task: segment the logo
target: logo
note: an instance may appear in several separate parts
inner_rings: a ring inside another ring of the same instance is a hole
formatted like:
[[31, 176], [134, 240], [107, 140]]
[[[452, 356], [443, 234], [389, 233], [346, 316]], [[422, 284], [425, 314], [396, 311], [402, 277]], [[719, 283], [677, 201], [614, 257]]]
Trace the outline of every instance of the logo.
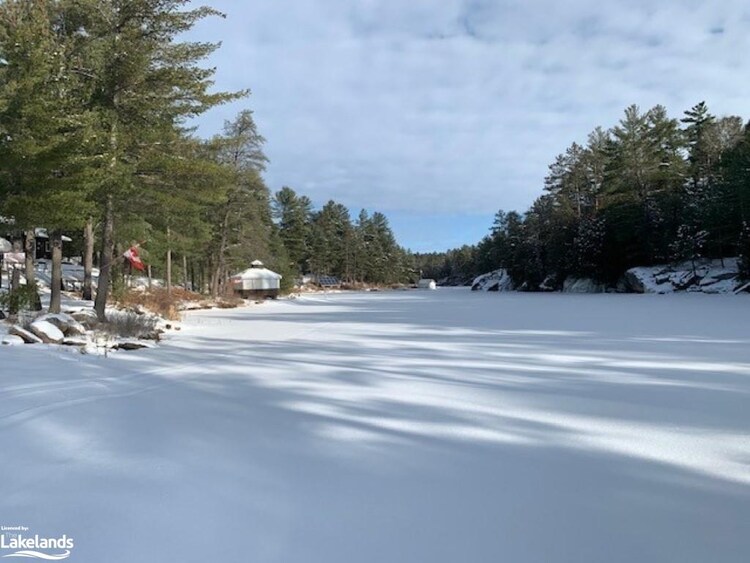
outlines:
[[45, 537], [38, 534], [31, 535], [27, 526], [0, 526], [0, 558], [28, 558], [49, 561], [59, 561], [69, 558], [75, 545], [73, 539], [64, 534], [59, 537]]

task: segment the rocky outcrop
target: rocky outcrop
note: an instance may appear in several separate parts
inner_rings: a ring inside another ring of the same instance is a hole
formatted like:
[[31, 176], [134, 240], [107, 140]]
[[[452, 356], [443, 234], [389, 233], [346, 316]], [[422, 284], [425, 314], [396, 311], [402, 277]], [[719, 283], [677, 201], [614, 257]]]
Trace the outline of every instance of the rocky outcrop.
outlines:
[[627, 289], [632, 292], [664, 294], [685, 291], [717, 294], [722, 293], [731, 293], [741, 287], [743, 283], [739, 274], [738, 261], [735, 257], [722, 260], [699, 260], [694, 263], [690, 261], [674, 265], [665, 265], [633, 268], [627, 271], [624, 277]]
[[606, 285], [597, 282], [590, 278], [581, 278], [569, 277], [564, 280], [562, 291], [565, 293], [579, 293], [583, 294], [596, 293], [604, 293], [607, 289]]
[[512, 281], [506, 269], [499, 269], [492, 272], [477, 277], [473, 282], [471, 286], [472, 291], [486, 291], [490, 292], [511, 291], [514, 289]]

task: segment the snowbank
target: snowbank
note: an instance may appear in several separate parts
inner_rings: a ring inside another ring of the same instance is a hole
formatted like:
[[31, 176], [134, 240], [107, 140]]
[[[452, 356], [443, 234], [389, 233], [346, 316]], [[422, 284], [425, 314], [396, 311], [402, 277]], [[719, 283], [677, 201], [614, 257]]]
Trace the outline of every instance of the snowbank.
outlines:
[[664, 294], [682, 291], [717, 294], [722, 293], [731, 293], [743, 286], [739, 276], [738, 258], [728, 258], [723, 260], [703, 260], [695, 262], [695, 266], [689, 261], [675, 265], [663, 265], [648, 267], [638, 267], [628, 270], [625, 275], [625, 280], [628, 290], [637, 293], [649, 293]]
[[511, 291], [514, 289], [512, 281], [506, 269], [499, 269], [492, 272], [478, 276], [472, 283], [471, 287], [472, 291], [486, 291], [490, 292], [507, 291]]

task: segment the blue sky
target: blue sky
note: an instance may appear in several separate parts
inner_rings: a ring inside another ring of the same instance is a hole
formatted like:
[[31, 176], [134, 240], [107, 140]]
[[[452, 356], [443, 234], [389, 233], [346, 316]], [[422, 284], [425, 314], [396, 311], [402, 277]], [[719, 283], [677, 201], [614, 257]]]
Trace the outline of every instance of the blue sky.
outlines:
[[318, 206], [333, 198], [351, 207], [354, 217], [361, 207], [387, 214], [401, 243], [417, 251], [440, 250], [475, 242], [486, 233], [498, 208], [525, 210], [540, 193], [548, 164], [573, 141], [583, 142], [595, 125], [614, 126], [627, 105], [635, 103], [645, 109], [661, 103], [675, 116], [704, 99], [714, 113], [750, 116], [750, 4], [746, 0], [682, 1], [418, 0], [204, 0], [228, 15], [226, 19], [206, 19], [190, 34], [192, 39], [221, 41], [223, 45], [209, 63], [217, 67], [217, 88], [253, 90], [249, 99], [213, 110], [198, 120], [200, 135], [212, 135], [241, 109], [253, 109], [271, 161], [265, 178], [273, 192], [286, 185], [311, 197]]

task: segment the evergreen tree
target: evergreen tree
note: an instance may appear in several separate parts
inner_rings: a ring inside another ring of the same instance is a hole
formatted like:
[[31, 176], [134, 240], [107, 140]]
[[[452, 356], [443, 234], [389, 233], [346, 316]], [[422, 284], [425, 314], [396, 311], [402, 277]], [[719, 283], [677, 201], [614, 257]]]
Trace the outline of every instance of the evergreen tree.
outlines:
[[269, 259], [272, 231], [269, 192], [261, 176], [268, 160], [263, 152], [264, 138], [259, 134], [251, 112], [247, 110], [242, 112], [232, 121], [225, 122], [223, 135], [214, 138], [212, 143], [218, 162], [223, 165], [227, 174], [226, 194], [219, 202], [211, 216], [215, 223], [213, 241], [216, 252], [212, 253], [214, 270], [212, 278], [212, 292], [215, 296], [226, 290], [225, 284], [230, 272], [256, 259]]
[[81, 153], [80, 147], [88, 142], [89, 116], [79, 96], [86, 90], [75, 71], [78, 60], [77, 50], [80, 38], [70, 31], [59, 3], [48, 0], [8, 0], [0, 4], [0, 95], [0, 200], [3, 214], [14, 217], [16, 226], [26, 231], [27, 284], [34, 285], [33, 250], [33, 228], [41, 226], [47, 227], [52, 243], [52, 279], [50, 312], [60, 312], [62, 230], [81, 227], [86, 213], [85, 185], [80, 176]]
[[298, 196], [294, 190], [288, 187], [284, 187], [275, 194], [272, 205], [274, 219], [276, 220], [279, 231], [279, 235], [287, 252], [292, 270], [299, 274], [309, 271], [310, 245], [312, 213], [312, 202], [305, 196]]
[[[205, 17], [219, 15], [218, 11], [208, 8], [182, 10], [189, 4], [189, 0], [71, 0], [67, 4], [73, 18], [77, 19], [81, 35], [85, 36], [85, 68], [80, 70], [93, 83], [92, 94], [87, 104], [96, 115], [99, 142], [95, 150], [98, 159], [96, 200], [102, 207], [102, 242], [96, 308], [98, 316], [103, 319], [114, 256], [115, 242], [115, 217], [124, 202], [141, 197], [143, 188], [135, 180], [134, 175], [139, 163], [155, 143], [172, 140], [171, 130], [179, 129], [186, 119], [198, 115], [211, 107], [245, 94], [209, 93], [214, 70], [198, 65], [219, 46], [211, 43], [178, 42], [178, 38]], [[144, 131], [165, 132], [165, 140], [144, 139]]]

